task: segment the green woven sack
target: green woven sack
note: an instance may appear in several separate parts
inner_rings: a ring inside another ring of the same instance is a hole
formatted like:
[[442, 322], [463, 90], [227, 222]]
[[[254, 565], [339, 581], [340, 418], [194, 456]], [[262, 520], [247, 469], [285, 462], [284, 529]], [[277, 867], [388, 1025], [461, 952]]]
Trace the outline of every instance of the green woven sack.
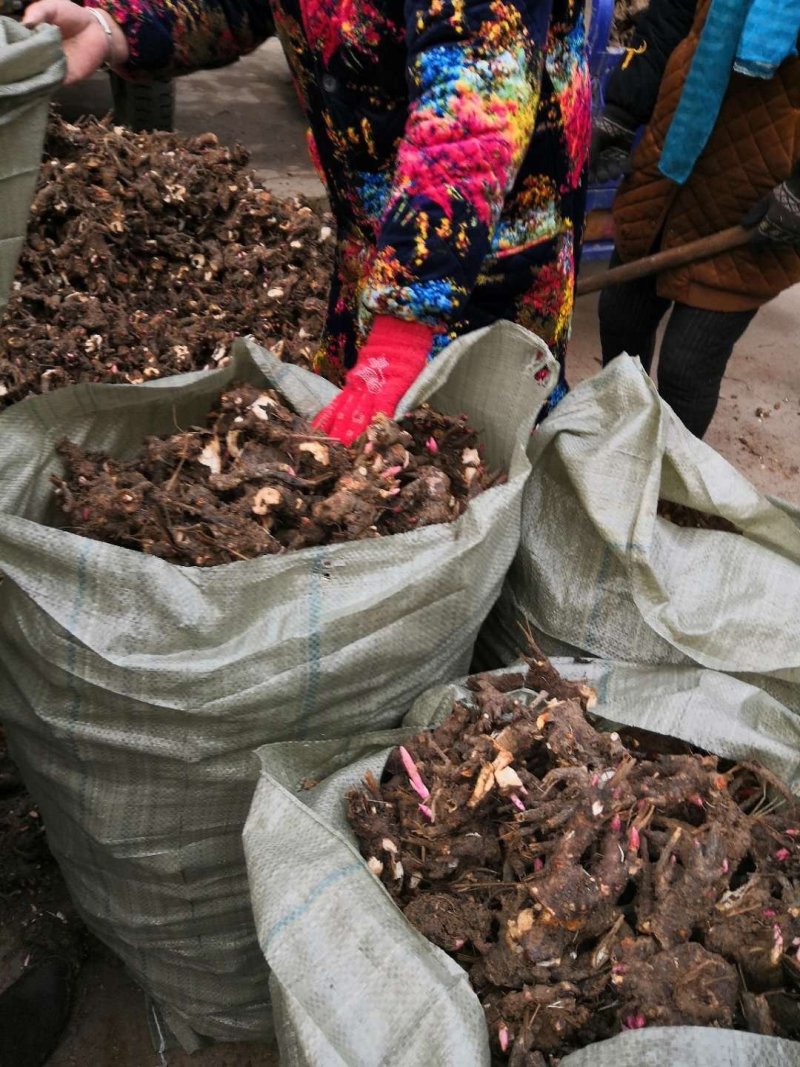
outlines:
[[45, 24], [33, 31], [8, 18], [0, 17], [0, 205], [0, 316], [6, 304], [17, 262], [25, 237], [30, 208], [40, 164], [50, 98], [64, 77], [65, 67], [60, 32], [54, 27]]

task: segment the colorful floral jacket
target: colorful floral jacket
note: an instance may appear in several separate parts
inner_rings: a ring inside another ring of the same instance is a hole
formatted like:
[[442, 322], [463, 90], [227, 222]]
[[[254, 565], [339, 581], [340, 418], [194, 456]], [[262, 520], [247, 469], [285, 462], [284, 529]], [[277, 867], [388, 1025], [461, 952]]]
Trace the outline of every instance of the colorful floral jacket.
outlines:
[[571, 315], [575, 248], [579, 244], [584, 202], [583, 178], [590, 128], [589, 78], [585, 58], [582, 0], [273, 0], [269, 9], [264, 0], [88, 0], [106, 8], [125, 30], [130, 50], [130, 73], [172, 74], [222, 64], [255, 47], [275, 27], [284, 48], [310, 125], [312, 151], [322, 172], [339, 226], [339, 263], [332, 293], [328, 329], [347, 366], [354, 360], [354, 339], [347, 320], [381, 312], [430, 324], [449, 336], [506, 316], [542, 333], [552, 345], [565, 340]]

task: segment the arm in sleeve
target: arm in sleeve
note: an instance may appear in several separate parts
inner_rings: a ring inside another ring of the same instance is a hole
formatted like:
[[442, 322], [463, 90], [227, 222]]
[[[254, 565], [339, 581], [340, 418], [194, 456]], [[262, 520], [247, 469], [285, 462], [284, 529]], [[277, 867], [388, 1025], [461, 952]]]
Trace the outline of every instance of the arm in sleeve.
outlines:
[[250, 52], [275, 31], [268, 0], [88, 0], [87, 5], [102, 8], [114, 19], [124, 32], [129, 48], [129, 60], [121, 73], [140, 79], [145, 76], [166, 78], [191, 72], [198, 69], [225, 65]]
[[454, 317], [473, 290], [506, 198], [530, 144], [535, 125], [552, 0], [406, 0], [407, 79], [409, 86], [409, 113], [399, 147], [388, 205], [380, 227], [377, 258], [363, 300], [372, 311], [435, 325]]
[[635, 120], [636, 125], [647, 124], [652, 114], [668, 59], [676, 47], [689, 34], [696, 14], [697, 0], [651, 0], [649, 8], [641, 15], [627, 55], [610, 79], [605, 96], [605, 103], [613, 118], [615, 109]]

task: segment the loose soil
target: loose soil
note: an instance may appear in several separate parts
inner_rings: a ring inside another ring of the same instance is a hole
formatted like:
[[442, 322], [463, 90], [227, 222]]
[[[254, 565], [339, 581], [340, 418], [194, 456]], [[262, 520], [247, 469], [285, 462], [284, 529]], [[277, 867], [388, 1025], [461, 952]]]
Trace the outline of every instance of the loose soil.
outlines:
[[764, 768], [749, 762], [732, 763], [651, 734], [599, 732], [588, 713], [595, 696], [587, 687], [563, 681], [537, 650], [524, 674], [473, 677], [471, 702], [457, 702], [448, 720], [392, 752], [381, 784], [371, 777], [348, 797], [349, 818], [367, 862], [412, 924], [465, 968], [485, 1010], [494, 1055], [515, 1067], [552, 1067], [568, 1052], [628, 1029], [670, 1025], [719, 1026], [800, 1040], [800, 802]]
[[247, 165], [248, 155], [240, 146], [222, 147], [213, 133], [187, 139], [171, 133], [138, 134], [89, 117], [71, 125], [54, 115], [50, 124], [38, 188], [10, 302], [0, 323], [0, 407], [71, 382], [140, 382], [170, 374], [216, 366], [225, 359], [231, 339], [248, 334], [289, 361], [308, 366], [324, 320], [334, 242], [332, 218], [299, 198], [281, 201], [259, 186]]
[[54, 956], [65, 959], [77, 970], [85, 954], [89, 937], [75, 912], [57, 866], [47, 847], [43, 824], [37, 808], [26, 791], [16, 769], [7, 754], [4, 734], [0, 726], [0, 895], [0, 993], [21, 975], [25, 969], [46, 958]]
[[476, 433], [467, 426], [466, 417], [446, 417], [424, 406], [403, 419], [401, 425], [380, 414], [349, 449], [313, 430], [307, 422], [290, 411], [275, 392], [242, 383], [227, 390], [209, 415], [206, 428], [146, 439], [140, 453], [128, 462], [88, 453], [65, 438], [56, 447], [66, 467], [66, 477], [51, 477], [70, 531], [187, 565], [209, 566], [312, 546], [379, 537], [452, 521], [464, 512], [470, 500], [503, 477], [490, 474], [481, 460]]

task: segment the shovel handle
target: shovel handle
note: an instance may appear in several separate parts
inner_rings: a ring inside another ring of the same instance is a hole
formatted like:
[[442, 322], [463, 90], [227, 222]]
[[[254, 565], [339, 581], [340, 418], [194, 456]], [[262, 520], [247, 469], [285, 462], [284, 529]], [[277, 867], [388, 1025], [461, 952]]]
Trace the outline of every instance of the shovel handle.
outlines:
[[576, 295], [580, 296], [615, 285], [635, 280], [715, 256], [749, 243], [757, 230], [737, 225], [706, 237], [617, 266], [603, 273], [579, 279], [576, 286]]

